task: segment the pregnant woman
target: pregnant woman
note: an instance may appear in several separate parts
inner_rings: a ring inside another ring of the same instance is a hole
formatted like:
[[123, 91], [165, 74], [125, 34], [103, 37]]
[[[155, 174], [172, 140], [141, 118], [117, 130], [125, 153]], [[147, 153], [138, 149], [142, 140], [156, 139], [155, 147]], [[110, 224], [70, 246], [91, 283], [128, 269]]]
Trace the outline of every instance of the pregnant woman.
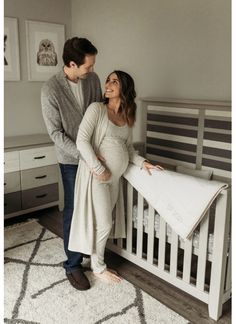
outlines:
[[142, 157], [135, 153], [132, 143], [132, 130], [135, 120], [136, 105], [134, 101], [136, 95], [134, 87], [134, 82], [130, 75], [121, 71], [114, 71], [108, 77], [106, 81], [105, 88], [104, 103], [94, 103], [89, 106], [80, 125], [76, 143], [81, 155], [75, 186], [74, 210], [71, 227], [69, 245], [69, 250], [76, 251], [91, 255], [91, 268], [96, 276], [110, 282], [119, 282], [121, 279], [114, 270], [107, 269], [104, 259], [105, 248], [107, 240], [110, 235], [115, 238], [125, 238], [125, 222], [122, 183], [122, 176], [130, 162], [143, 168], [151, 174], [150, 170], [153, 169], [163, 170], [161, 166], [155, 166], [148, 162]]

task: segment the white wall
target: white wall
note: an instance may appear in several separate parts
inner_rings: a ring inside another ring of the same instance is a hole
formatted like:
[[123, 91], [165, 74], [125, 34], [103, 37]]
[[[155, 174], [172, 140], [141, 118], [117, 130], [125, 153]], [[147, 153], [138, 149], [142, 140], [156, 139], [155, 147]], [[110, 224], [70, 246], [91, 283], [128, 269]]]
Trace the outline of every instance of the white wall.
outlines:
[[70, 0], [5, 0], [4, 7], [4, 16], [18, 18], [20, 53], [21, 81], [15, 82], [4, 82], [4, 130], [5, 136], [25, 135], [39, 133], [47, 133], [42, 116], [40, 101], [40, 92], [43, 82], [28, 81], [27, 66], [26, 49], [25, 20], [32, 20], [41, 21], [64, 24], [65, 25], [66, 35], [70, 35], [71, 11], [71, 7]]
[[[231, 100], [231, 89], [230, 80], [231, 74], [230, 57], [231, 53], [230, 42], [231, 37], [230, 33], [231, 29], [230, 23], [231, 15], [230, 0], [84, 0], [71, 0], [72, 6], [72, 35], [77, 35], [89, 38], [99, 50], [96, 66], [96, 71], [99, 75], [103, 84], [108, 73], [116, 69], [121, 69], [130, 73], [135, 79], [138, 97], [149, 96], [190, 99]], [[141, 112], [139, 111], [136, 125], [134, 131], [134, 140], [144, 140], [144, 132]]]
[[[80, 36], [89, 38], [99, 50], [99, 54], [97, 58], [96, 70], [100, 77], [103, 84], [108, 73], [116, 69], [122, 69], [130, 73], [135, 79], [138, 97], [148, 96], [199, 99], [230, 100], [230, 76], [231, 72], [230, 59], [231, 52], [230, 43], [230, 0], [62, 0], [5, 0], [4, 7], [4, 16], [18, 17], [20, 42], [21, 82], [4, 82], [4, 106], [5, 136], [9, 136], [36, 133], [46, 133], [41, 111], [40, 100], [40, 90], [43, 82], [31, 82], [27, 80], [26, 42], [25, 37], [25, 19], [61, 23], [66, 25], [66, 36]], [[138, 117], [134, 132], [134, 140], [144, 140], [142, 113], [138, 103]]]

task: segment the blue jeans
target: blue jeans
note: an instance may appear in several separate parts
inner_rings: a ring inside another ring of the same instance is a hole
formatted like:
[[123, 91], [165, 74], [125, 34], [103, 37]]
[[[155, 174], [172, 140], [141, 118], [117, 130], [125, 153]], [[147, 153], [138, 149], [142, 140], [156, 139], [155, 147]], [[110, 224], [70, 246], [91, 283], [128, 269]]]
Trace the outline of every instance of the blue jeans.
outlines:
[[81, 253], [68, 250], [69, 237], [73, 212], [74, 204], [74, 194], [75, 182], [78, 165], [64, 164], [59, 164], [61, 172], [64, 190], [64, 199], [63, 222], [63, 230], [64, 244], [64, 248], [67, 258], [63, 265], [67, 273], [69, 273], [81, 268], [81, 264], [83, 257]]

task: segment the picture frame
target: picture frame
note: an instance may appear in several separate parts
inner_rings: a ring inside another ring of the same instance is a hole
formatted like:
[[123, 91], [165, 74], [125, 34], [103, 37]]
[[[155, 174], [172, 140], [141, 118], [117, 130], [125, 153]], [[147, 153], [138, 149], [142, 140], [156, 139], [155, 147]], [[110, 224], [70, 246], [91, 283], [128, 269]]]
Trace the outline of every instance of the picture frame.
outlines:
[[62, 53], [64, 45], [65, 39], [65, 26], [61, 24], [43, 22], [27, 20], [25, 21], [26, 29], [26, 39], [27, 53], [28, 75], [28, 81], [45, 81], [58, 72], [62, 69], [63, 64], [62, 57]]
[[18, 22], [17, 18], [9, 17], [4, 17], [4, 81], [20, 81], [20, 66], [19, 45]]

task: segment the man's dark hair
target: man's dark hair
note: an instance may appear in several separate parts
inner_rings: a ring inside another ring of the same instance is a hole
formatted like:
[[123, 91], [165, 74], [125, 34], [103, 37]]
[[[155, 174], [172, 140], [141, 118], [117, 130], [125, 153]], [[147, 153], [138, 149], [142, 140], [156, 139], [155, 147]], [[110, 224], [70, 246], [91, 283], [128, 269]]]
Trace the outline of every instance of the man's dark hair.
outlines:
[[85, 38], [82, 38], [74, 37], [70, 39], [69, 39], [65, 42], [63, 51], [63, 55], [62, 57], [65, 65], [68, 66], [71, 61], [75, 62], [78, 66], [78, 67], [83, 64], [84, 64], [86, 54], [87, 55], [96, 55], [98, 51], [95, 47], [90, 41]]

